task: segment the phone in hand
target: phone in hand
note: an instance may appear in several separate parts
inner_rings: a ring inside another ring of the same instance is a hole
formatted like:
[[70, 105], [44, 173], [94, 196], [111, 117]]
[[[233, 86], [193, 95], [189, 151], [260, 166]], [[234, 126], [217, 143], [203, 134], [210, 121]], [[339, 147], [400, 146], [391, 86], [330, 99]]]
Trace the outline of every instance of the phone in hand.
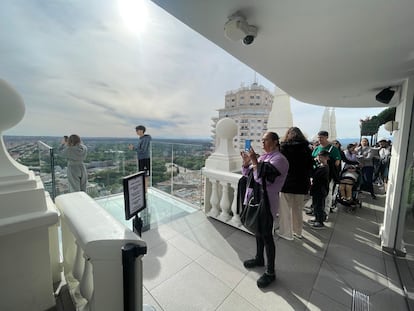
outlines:
[[247, 151], [249, 151], [251, 147], [251, 140], [246, 139], [245, 142], [245, 146], [244, 150]]

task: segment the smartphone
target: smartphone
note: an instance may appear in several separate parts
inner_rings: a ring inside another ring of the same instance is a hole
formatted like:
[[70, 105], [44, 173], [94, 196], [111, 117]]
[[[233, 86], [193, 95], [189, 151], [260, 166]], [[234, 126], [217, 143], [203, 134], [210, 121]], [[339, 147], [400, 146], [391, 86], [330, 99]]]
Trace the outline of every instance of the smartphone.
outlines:
[[251, 140], [245, 140], [245, 149], [244, 147], [245, 151], [249, 151], [251, 147]]

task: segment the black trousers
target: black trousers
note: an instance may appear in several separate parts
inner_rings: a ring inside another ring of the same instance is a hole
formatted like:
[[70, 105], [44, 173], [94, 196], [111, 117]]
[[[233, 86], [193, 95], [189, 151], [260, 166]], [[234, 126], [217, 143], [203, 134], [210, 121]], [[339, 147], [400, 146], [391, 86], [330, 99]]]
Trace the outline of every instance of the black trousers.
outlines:
[[324, 219], [325, 201], [326, 196], [325, 196], [321, 194], [316, 194], [316, 193], [312, 195], [312, 205], [314, 209], [315, 219], [318, 222], [322, 224], [323, 224]]
[[361, 188], [366, 191], [370, 192], [371, 195], [374, 195], [373, 180], [374, 167], [372, 166], [365, 166], [361, 169], [362, 175], [362, 181], [363, 183]]
[[269, 233], [264, 236], [256, 236], [256, 244], [257, 248], [256, 259], [259, 261], [264, 262], [264, 250], [266, 253], [266, 260], [267, 258], [266, 267], [266, 273], [270, 274], [274, 274], [275, 272], [275, 256], [276, 252], [275, 245], [273, 237], [272, 232]]

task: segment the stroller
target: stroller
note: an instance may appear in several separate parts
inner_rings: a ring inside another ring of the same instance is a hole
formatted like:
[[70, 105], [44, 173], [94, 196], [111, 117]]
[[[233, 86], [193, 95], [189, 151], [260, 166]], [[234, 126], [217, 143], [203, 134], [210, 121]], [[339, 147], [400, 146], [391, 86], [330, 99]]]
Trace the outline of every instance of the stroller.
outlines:
[[357, 165], [346, 165], [340, 173], [339, 178], [339, 182], [337, 183], [335, 199], [333, 203], [333, 206], [337, 207], [337, 203], [339, 203], [345, 207], [345, 212], [355, 212], [357, 207], [362, 208], [362, 203], [359, 197], [360, 186], [362, 181], [360, 169]]

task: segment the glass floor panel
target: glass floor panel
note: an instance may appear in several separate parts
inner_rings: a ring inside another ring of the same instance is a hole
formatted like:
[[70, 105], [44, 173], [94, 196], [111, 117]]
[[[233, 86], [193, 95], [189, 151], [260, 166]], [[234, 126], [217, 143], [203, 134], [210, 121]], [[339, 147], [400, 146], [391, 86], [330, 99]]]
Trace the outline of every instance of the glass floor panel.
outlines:
[[[188, 203], [163, 192], [153, 188], [149, 188], [147, 194], [147, 209], [140, 213], [140, 217], [144, 220], [144, 228], [147, 227], [146, 219], [148, 219], [151, 228], [154, 228], [161, 224], [170, 222], [176, 219], [197, 211], [197, 209]], [[125, 220], [124, 198], [123, 193], [102, 198], [96, 199], [96, 202], [112, 215], [117, 220], [132, 230], [132, 218], [129, 220]], [[147, 211], [150, 215], [146, 215]]]

